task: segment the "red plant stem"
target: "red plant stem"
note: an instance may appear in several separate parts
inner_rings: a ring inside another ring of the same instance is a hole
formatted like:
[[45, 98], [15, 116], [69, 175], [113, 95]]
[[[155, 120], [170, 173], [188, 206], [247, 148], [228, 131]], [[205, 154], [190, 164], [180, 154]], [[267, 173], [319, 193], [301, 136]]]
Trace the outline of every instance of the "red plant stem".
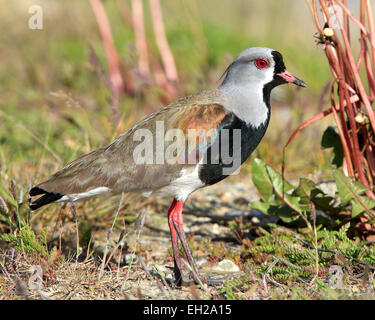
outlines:
[[[350, 32], [349, 19], [347, 14], [344, 10], [344, 28], [346, 33], [349, 40], [350, 43]], [[347, 1], [345, 0], [343, 0], [343, 3], [346, 7], [347, 5]]]
[[375, 74], [375, 39], [374, 22], [372, 14], [372, 8], [369, 0], [367, 0], [366, 3], [367, 14], [368, 20], [369, 33], [372, 40], [370, 44], [371, 44], [372, 52], [372, 58], [373, 72], [371, 73]]
[[331, 16], [326, 5], [324, 1], [326, 0], [321, 0], [319, 1], [323, 12], [323, 16], [326, 20], [327, 21], [329, 26], [331, 26], [330, 20]]
[[373, 162], [374, 158], [372, 153], [371, 148], [372, 147], [369, 141], [369, 137], [365, 125], [362, 124], [360, 130], [361, 128], [361, 133], [364, 138], [365, 144], [362, 152], [365, 152], [366, 156], [362, 160], [364, 165], [367, 172], [367, 176], [369, 180], [369, 187], [371, 191], [373, 188], [373, 178], [372, 178], [375, 174], [374, 170], [371, 168], [375, 168]]
[[[363, 53], [365, 65], [368, 81], [368, 83], [370, 91], [370, 95], [371, 97], [375, 96], [375, 82], [374, 75], [372, 70], [371, 63], [368, 50], [367, 43], [365, 38], [365, 34], [361, 31], [361, 36], [360, 40], [361, 44], [361, 53]], [[365, 0], [361, 0], [360, 17], [360, 22], [364, 25], [366, 24], [365, 15], [366, 7]], [[370, 32], [370, 36], [372, 37], [371, 34]]]
[[[353, 16], [345, 5], [343, 4], [338, 0], [336, 0], [336, 1], [352, 21], [358, 25], [361, 30], [361, 35], [363, 35], [363, 38], [367, 38], [369, 39], [373, 54], [372, 53], [373, 64], [373, 68], [375, 68], [375, 38], [374, 25], [372, 15], [372, 11], [371, 6], [369, 0], [365, 0], [361, 0], [361, 21], [359, 21]], [[364, 17], [363, 18], [362, 20], [362, 15], [364, 16], [364, 1], [366, 2], [367, 14], [368, 18], [369, 32], [366, 31]], [[371, 71], [374, 75], [375, 71]]]
[[360, 54], [359, 54], [356, 66], [357, 71], [361, 70], [360, 69], [360, 68], [362, 61], [363, 58], [365, 53], [365, 46], [362, 42], [363, 39], [361, 37], [360, 42], [361, 40], [361, 45]]
[[159, 50], [165, 71], [168, 80], [175, 82], [177, 82], [178, 78], [177, 71], [174, 59], [168, 43], [164, 28], [162, 12], [160, 4], [160, 0], [149, 0], [152, 20], [156, 42]]
[[[356, 108], [349, 102], [348, 106], [346, 109], [348, 114], [348, 118], [352, 131], [351, 138], [346, 140], [350, 149], [352, 158], [357, 172], [360, 180], [364, 185], [369, 186], [368, 181], [364, 173], [362, 162], [363, 156], [359, 147], [357, 132], [357, 127], [355, 119]], [[352, 66], [347, 63], [346, 59], [351, 53], [350, 48], [346, 43], [346, 48], [347, 54], [343, 55], [340, 44], [336, 37], [335, 42], [338, 48], [338, 55], [340, 62], [335, 64], [336, 73], [339, 75], [342, 74], [341, 65], [344, 67], [345, 80], [352, 82], [351, 71], [358, 73], [358, 69], [352, 70]], [[349, 93], [347, 90], [347, 85], [344, 80], [341, 76], [336, 78], [339, 83], [339, 87], [340, 103], [342, 103], [344, 99], [349, 101]], [[341, 123], [343, 127], [344, 134], [347, 134], [346, 122], [344, 116], [344, 112], [343, 107], [340, 113]], [[345, 31], [340, 23], [341, 32], [345, 38]], [[349, 86], [354, 87], [354, 83]], [[337, 12], [334, 13], [337, 15]], [[362, 32], [362, 36], [364, 35]]]
[[[342, 90], [342, 86], [339, 90], [340, 102], [340, 106], [344, 101], [348, 101], [348, 105], [346, 109], [348, 112], [348, 117], [351, 129], [351, 139], [348, 141], [352, 141], [354, 149], [353, 152], [353, 161], [358, 174], [360, 181], [368, 188], [369, 184], [364, 174], [363, 168], [361, 162], [362, 153], [359, 147], [357, 131], [357, 127], [355, 119], [355, 116], [353, 112], [353, 107], [350, 101], [348, 92], [346, 89]], [[341, 120], [341, 124], [345, 122], [345, 118]], [[341, 110], [340, 115], [343, 113]], [[342, 109], [343, 111], [343, 106]]]
[[122, 16], [125, 23], [129, 26], [130, 25], [131, 27], [132, 23], [132, 15], [130, 10], [126, 2], [123, 1], [125, 0], [116, 0], [116, 3], [119, 9], [120, 13]]
[[118, 102], [120, 93], [124, 88], [124, 84], [122, 76], [120, 71], [120, 67], [119, 58], [114, 43], [112, 36], [112, 33], [109, 21], [104, 8], [100, 0], [90, 0], [91, 5], [95, 15], [100, 31], [103, 44], [106, 54], [107, 61], [109, 69], [110, 79], [112, 99], [112, 113], [115, 121], [117, 122], [119, 118], [117, 107]]
[[364, 125], [363, 127], [362, 125], [362, 134], [367, 142], [367, 144], [365, 150], [366, 154], [366, 158], [368, 165], [368, 175], [370, 183], [371, 189], [373, 188], [373, 178], [371, 178], [375, 176], [375, 162], [374, 147], [371, 142], [370, 138], [368, 136], [368, 132]]
[[351, 67], [348, 61], [347, 56], [342, 48], [341, 44], [338, 42], [336, 42], [337, 47], [339, 54], [339, 58], [343, 67], [344, 74], [346, 82], [346, 86], [352, 93], [356, 94], [356, 91], [354, 90], [355, 86], [355, 82], [352, 74]]
[[[337, 127], [340, 138], [343, 148], [345, 158], [347, 163], [348, 171], [348, 175], [352, 177], [354, 177], [354, 172], [350, 154], [350, 150], [342, 128], [341, 125], [337, 112], [335, 107], [331, 107], [333, 108], [332, 109], [333, 114]], [[335, 105], [334, 98], [334, 85], [332, 85], [331, 92], [331, 102], [332, 106], [334, 106]]]
[[[368, 37], [371, 43], [374, 41], [370, 35], [367, 31], [364, 25], [353, 16], [348, 8], [339, 0], [335, 0], [335, 1], [343, 10], [346, 15], [356, 24], [357, 24], [361, 31], [362, 32]], [[333, 7], [335, 13], [337, 16], [338, 17], [337, 11], [335, 7]], [[332, 7], [334, 4], [333, 2], [334, 0], [330, 0]], [[340, 27], [340, 29], [342, 25], [340, 20], [338, 20]]]
[[153, 73], [157, 86], [163, 89], [165, 94], [162, 95], [162, 99], [161, 99], [164, 104], [167, 104], [171, 102], [171, 100], [175, 99], [177, 95], [177, 89], [175, 85], [167, 79], [165, 72], [162, 67], [157, 58], [153, 55], [152, 55], [150, 60]]
[[323, 118], [332, 113], [332, 109], [330, 108], [321, 112], [310, 119], [306, 121], [301, 124], [294, 130], [284, 147], [284, 149], [290, 144], [295, 137], [297, 133], [306, 127], [319, 120]]
[[[364, 58], [366, 71], [368, 79], [368, 83], [370, 91], [370, 99], [374, 99], [375, 95], [375, 78], [371, 68], [371, 64], [369, 54], [367, 48], [365, 49]], [[364, 43], [364, 47], [367, 44], [363, 42], [363, 39], [360, 41]]]
[[138, 68], [140, 73], [143, 77], [150, 78], [150, 70], [148, 62], [148, 53], [147, 42], [145, 33], [144, 22], [143, 5], [142, 0], [131, 0], [132, 11], [133, 23], [133, 27], [135, 35], [135, 39], [138, 56]]
[[[366, 178], [362, 167], [361, 160], [362, 155], [359, 147], [357, 131], [357, 126], [355, 118], [354, 109], [352, 104], [350, 101], [348, 90], [345, 81], [341, 76], [338, 80], [339, 80], [339, 92], [340, 108], [340, 112], [341, 124], [346, 128], [346, 120], [344, 116], [344, 104], [347, 100], [347, 105], [346, 109], [351, 129], [351, 138], [348, 138], [348, 143], [352, 149], [352, 158], [360, 180], [366, 186], [368, 186], [368, 182]], [[340, 62], [335, 66], [339, 69], [338, 72], [343, 73], [340, 69], [340, 65], [343, 65], [342, 60], [342, 55], [339, 56]]]
[[[369, 99], [366, 93], [360, 78], [359, 74], [356, 69], [356, 65], [351, 51], [349, 42], [345, 32], [342, 32], [343, 39], [347, 53], [347, 56], [349, 60], [355, 80], [357, 85], [362, 102], [363, 102], [367, 112], [370, 122], [373, 131], [375, 132], [375, 115], [370, 103]], [[334, 1], [330, 0], [336, 15], [338, 18], [338, 14], [336, 9], [334, 6]], [[343, 30], [343, 27], [341, 22], [339, 18], [337, 20], [340, 26], [340, 29]], [[346, 7], [343, 6], [341, 2], [338, 2], [343, 9], [347, 11]], [[347, 15], [351, 16], [353, 15], [349, 14]]]
[[[164, 90], [164, 94], [160, 96], [163, 104], [168, 104], [172, 99], [176, 98], [177, 92], [176, 86], [170, 82], [168, 80], [165, 73], [156, 56], [153, 52], [152, 47], [145, 36], [144, 42], [145, 41], [144, 47], [147, 48], [147, 63], [150, 67], [150, 76], [152, 71], [152, 75], [156, 82], [156, 85]], [[122, 0], [116, 0], [122, 16], [126, 24], [130, 26], [135, 34], [136, 32], [135, 26], [133, 23], [129, 8], [127, 6]], [[139, 52], [138, 47], [137, 48], [137, 52]], [[149, 112], [155, 111], [154, 109]], [[145, 59], [144, 57], [141, 59]], [[134, 17], [134, 10], [133, 15]], [[142, 46], [141, 44], [138, 45]]]
[[121, 91], [123, 88], [123, 83], [120, 71], [118, 54], [113, 41], [111, 29], [108, 19], [103, 6], [100, 0], [90, 0], [93, 10], [97, 20], [101, 35], [107, 58], [110, 74], [110, 78], [112, 83], [116, 90]]
[[[327, 116], [333, 112], [332, 107], [328, 109], [323, 111], [306, 121], [301, 124], [295, 129], [290, 137], [284, 147], [285, 148], [290, 144], [298, 132], [315, 122]], [[351, 96], [350, 101], [353, 103], [359, 101], [359, 97], [357, 96]], [[335, 109], [339, 111], [339, 104], [335, 104]]]
[[[373, 134], [375, 130], [375, 113], [370, 104], [375, 100], [375, 35], [373, 17], [369, 0], [361, 0], [360, 7], [360, 20], [356, 19], [347, 7], [347, 0], [319, 0], [323, 14], [323, 23], [327, 23], [331, 27], [332, 13], [327, 9], [330, 4], [338, 21], [341, 37], [335, 32], [332, 37], [325, 36], [318, 18], [318, 9], [316, 5], [316, 1], [306, 0], [320, 34], [320, 39], [324, 46], [330, 69], [338, 86], [338, 94], [339, 104], [335, 103], [334, 83], [331, 88], [331, 112], [335, 120], [344, 152], [347, 174], [371, 189], [366, 191], [367, 196], [375, 199], [375, 195], [372, 191], [375, 173], [375, 146]], [[360, 28], [360, 51], [357, 61], [355, 61], [350, 44], [350, 20]], [[364, 63], [369, 89], [369, 94], [367, 94], [359, 74], [362, 63]], [[299, 126], [293, 133], [286, 145], [290, 143], [298, 131], [324, 115], [320, 114]], [[367, 117], [363, 120], [357, 119], [358, 113], [363, 104]], [[336, 3], [343, 9], [343, 19], [338, 15]], [[360, 147], [359, 135], [364, 143]], [[365, 208], [368, 213], [374, 216], [373, 212]], [[368, 20], [366, 24], [366, 12]], [[368, 24], [368, 30], [365, 29]]]
[[310, 11], [314, 20], [316, 26], [318, 30], [320, 35], [324, 34], [323, 33], [323, 29], [321, 28], [319, 19], [317, 15], [316, 6], [316, 0], [312, 0], [314, 1], [312, 3], [311, 0], [306, 0], [307, 3]]
[[[326, 54], [331, 66], [335, 72], [334, 76], [337, 82], [339, 82], [339, 93], [346, 89], [345, 84], [343, 80], [343, 74], [338, 61], [335, 54], [336, 52], [333, 46], [327, 45], [325, 49]], [[353, 147], [350, 138], [349, 133], [345, 119], [344, 100], [341, 95], [339, 97], [339, 101], [340, 115], [341, 123], [343, 131], [344, 138], [348, 146], [349, 153], [351, 157], [354, 157]], [[330, 101], [332, 101], [332, 105], [334, 105], [334, 99]], [[340, 55], [338, 53], [339, 57], [340, 59]]]
[[[354, 82], [353, 77], [351, 73], [351, 68], [338, 38], [335, 33], [332, 38], [334, 44], [336, 49], [335, 54], [332, 55], [332, 62], [336, 62], [337, 65], [337, 59], [339, 59], [341, 55], [344, 64], [343, 69], [344, 74], [349, 83], [350, 87], [354, 87]], [[330, 20], [331, 16], [325, 3], [324, 0], [320, 0], [323, 12], [330, 26]], [[342, 74], [338, 73], [338, 69], [336, 67], [336, 77], [335, 75], [336, 81], [340, 75]], [[340, 31], [345, 32], [342, 27]], [[339, 17], [336, 18], [339, 19]]]
[[[282, 193], [284, 196], [284, 186], [285, 166], [285, 152], [287, 147], [295, 137], [297, 133], [303, 129], [304, 128], [321, 119], [332, 113], [332, 109], [328, 109], [316, 115], [312, 118], [304, 122], [295, 129], [289, 138], [286, 144], [284, 145], [282, 155]], [[284, 197], [282, 197], [282, 198], [284, 202]]]

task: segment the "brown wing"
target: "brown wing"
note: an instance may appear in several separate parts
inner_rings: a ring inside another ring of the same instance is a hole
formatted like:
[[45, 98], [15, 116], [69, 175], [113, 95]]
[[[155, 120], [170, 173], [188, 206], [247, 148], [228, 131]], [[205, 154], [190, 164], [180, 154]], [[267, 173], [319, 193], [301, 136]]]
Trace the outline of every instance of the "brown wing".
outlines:
[[[184, 151], [170, 155], [179, 159], [178, 163], [169, 163], [170, 157], [164, 157], [167, 163], [157, 164], [154, 156], [158, 151], [155, 129], [163, 123], [165, 133], [170, 129], [177, 129], [185, 135], [184, 142], [187, 146], [187, 137], [189, 130], [194, 129], [207, 132], [216, 130], [226, 115], [225, 109], [218, 103], [207, 104], [191, 103], [185, 99], [180, 103], [176, 102], [147, 117], [107, 146], [80, 157], [70, 163], [46, 181], [36, 186], [46, 191], [64, 195], [69, 194], [82, 193], [100, 187], [106, 187], [115, 193], [143, 190], [154, 190], [167, 185], [172, 181], [178, 178], [182, 169], [191, 169], [194, 165], [180, 162], [182, 157], [186, 161], [186, 154], [198, 152], [193, 148], [177, 148]], [[134, 155], [142, 142], [135, 140], [137, 133], [145, 131], [152, 132], [153, 164], [139, 164]], [[168, 148], [176, 140], [169, 143], [165, 143], [162, 149], [165, 155]]]

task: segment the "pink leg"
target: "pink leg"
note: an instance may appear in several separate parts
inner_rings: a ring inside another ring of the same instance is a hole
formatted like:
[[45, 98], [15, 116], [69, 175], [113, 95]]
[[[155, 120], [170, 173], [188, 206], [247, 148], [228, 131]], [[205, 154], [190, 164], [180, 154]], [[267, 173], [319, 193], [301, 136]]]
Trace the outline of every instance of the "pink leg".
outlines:
[[[173, 253], [174, 261], [174, 268], [175, 280], [178, 285], [181, 285], [182, 280], [181, 265], [179, 254], [178, 244], [177, 233], [175, 226], [173, 222], [175, 211], [179, 206], [178, 202], [174, 199], [168, 212], [168, 222], [170, 230], [171, 236]], [[182, 203], [181, 207], [184, 204]]]
[[174, 256], [174, 271], [177, 284], [181, 285], [182, 277], [180, 256], [179, 258], [178, 242], [177, 235], [180, 240], [182, 244], [185, 254], [192, 268], [193, 274], [196, 281], [200, 283], [200, 276], [196, 264], [189, 247], [186, 238], [183, 228], [183, 223], [182, 210], [184, 201], [178, 201], [174, 199], [169, 210], [168, 215], [168, 220], [171, 234], [173, 254]]

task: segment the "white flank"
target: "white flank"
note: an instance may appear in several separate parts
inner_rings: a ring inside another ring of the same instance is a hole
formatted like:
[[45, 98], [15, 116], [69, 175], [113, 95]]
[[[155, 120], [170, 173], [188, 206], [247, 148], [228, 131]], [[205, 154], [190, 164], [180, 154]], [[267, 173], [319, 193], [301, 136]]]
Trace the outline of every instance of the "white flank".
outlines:
[[92, 197], [105, 193], [109, 191], [109, 188], [105, 187], [100, 187], [93, 189], [86, 192], [73, 194], [65, 195], [60, 199], [57, 201], [55, 202], [61, 202], [68, 201], [72, 202]]
[[182, 200], [184, 201], [191, 193], [200, 188], [204, 186], [204, 183], [200, 180], [199, 175], [199, 163], [192, 172], [187, 173], [187, 169], [182, 169], [180, 173], [182, 173], [180, 177], [173, 181], [167, 186], [162, 188], [155, 192], [156, 195], [166, 196], [170, 196], [174, 197], [178, 201]]

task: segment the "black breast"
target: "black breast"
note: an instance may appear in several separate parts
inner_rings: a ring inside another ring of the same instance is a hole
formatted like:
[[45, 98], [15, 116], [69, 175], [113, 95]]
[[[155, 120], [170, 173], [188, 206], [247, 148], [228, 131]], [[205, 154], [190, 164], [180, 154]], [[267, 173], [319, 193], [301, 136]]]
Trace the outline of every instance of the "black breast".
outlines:
[[220, 129], [216, 138], [212, 146], [208, 149], [204, 159], [204, 161], [200, 168], [199, 175], [200, 180], [207, 185], [212, 185], [222, 180], [235, 172], [246, 159], [250, 156], [262, 139], [266, 131], [269, 121], [269, 116], [265, 123], [259, 127], [255, 128], [247, 124], [232, 113], [229, 113], [225, 118], [220, 126]]

